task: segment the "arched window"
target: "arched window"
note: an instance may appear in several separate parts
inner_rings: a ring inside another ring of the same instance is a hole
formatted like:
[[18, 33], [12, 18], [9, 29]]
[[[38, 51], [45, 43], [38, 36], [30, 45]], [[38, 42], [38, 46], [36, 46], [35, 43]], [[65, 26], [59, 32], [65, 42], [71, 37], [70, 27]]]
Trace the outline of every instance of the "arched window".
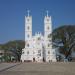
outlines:
[[28, 25], [27, 29], [29, 30], [30, 28]]
[[38, 37], [38, 41], [39, 40], [42, 38]]
[[48, 44], [48, 47], [50, 47], [50, 44]]
[[48, 38], [50, 38], [50, 34], [49, 33]]
[[29, 44], [27, 44], [27, 47], [29, 47]]
[[48, 25], [47, 29], [49, 30], [50, 28]]
[[27, 37], [29, 38], [30, 37], [28, 33]]
[[41, 56], [41, 50], [38, 50], [38, 56]]
[[24, 54], [24, 52], [21, 53]]
[[50, 54], [50, 51], [48, 51], [48, 54]]
[[27, 56], [29, 53], [29, 51], [27, 51]]
[[49, 20], [50, 19], [47, 19], [47, 23]]
[[27, 20], [29, 23], [29, 18]]

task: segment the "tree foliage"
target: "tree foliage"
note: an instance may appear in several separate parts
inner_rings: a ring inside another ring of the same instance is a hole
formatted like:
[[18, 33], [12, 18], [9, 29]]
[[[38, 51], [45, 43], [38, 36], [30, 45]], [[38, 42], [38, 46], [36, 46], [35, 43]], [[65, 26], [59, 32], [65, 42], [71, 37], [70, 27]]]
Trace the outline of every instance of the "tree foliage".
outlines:
[[61, 53], [66, 56], [64, 57], [67, 58], [71, 55], [71, 54], [75, 47], [75, 26], [73, 25], [64, 25], [66, 26], [62, 26], [58, 28], [57, 28], [53, 31], [52, 35], [53, 39], [52, 37], [53, 45], [53, 46], [58, 48], [60, 53]]
[[13, 40], [15, 41], [10, 41], [4, 44], [1, 44], [0, 46], [0, 50], [4, 50], [4, 55], [5, 61], [8, 61], [7, 57], [8, 58], [10, 58], [10, 56], [14, 56], [16, 60], [16, 61], [20, 61], [20, 57], [22, 52], [22, 48], [23, 49], [25, 45], [25, 41], [19, 40]]

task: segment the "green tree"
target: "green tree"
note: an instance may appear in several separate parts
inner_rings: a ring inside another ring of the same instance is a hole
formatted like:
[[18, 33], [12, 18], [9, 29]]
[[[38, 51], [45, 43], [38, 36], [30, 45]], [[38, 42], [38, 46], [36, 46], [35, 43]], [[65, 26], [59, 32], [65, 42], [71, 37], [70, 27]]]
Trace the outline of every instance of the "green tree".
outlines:
[[10, 50], [13, 54], [16, 60], [16, 61], [20, 61], [21, 54], [22, 52], [23, 47], [24, 49], [25, 43], [26, 42], [19, 40], [20, 41], [16, 40], [18, 41], [14, 41], [9, 45], [11, 45], [9, 49], [10, 49]]
[[52, 34], [53, 47], [57, 47], [60, 53], [61, 53], [65, 56], [66, 60], [71, 54], [75, 47], [75, 26], [71, 25], [66, 25], [68, 26], [62, 26], [58, 28], [55, 29]]
[[20, 61], [20, 59], [22, 52], [22, 47], [20, 46], [16, 43], [16, 44], [15, 48], [12, 48], [10, 49], [12, 53], [13, 53], [16, 60], [16, 61]]
[[0, 45], [0, 49], [3, 49], [4, 51], [4, 57], [5, 61], [9, 61], [11, 56], [13, 55], [17, 61], [20, 61], [21, 53], [22, 53], [22, 49], [23, 49], [25, 45], [25, 41], [19, 40], [13, 40], [15, 41], [10, 41], [4, 44]]

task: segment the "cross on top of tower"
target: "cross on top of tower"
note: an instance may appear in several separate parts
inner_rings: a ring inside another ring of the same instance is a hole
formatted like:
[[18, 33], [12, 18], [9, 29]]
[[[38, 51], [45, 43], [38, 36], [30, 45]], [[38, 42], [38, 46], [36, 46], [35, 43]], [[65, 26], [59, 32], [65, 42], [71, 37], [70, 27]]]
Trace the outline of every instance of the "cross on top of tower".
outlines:
[[27, 10], [28, 14], [29, 17], [30, 10]]
[[48, 16], [49, 11], [47, 9], [46, 14], [47, 12], [47, 18]]

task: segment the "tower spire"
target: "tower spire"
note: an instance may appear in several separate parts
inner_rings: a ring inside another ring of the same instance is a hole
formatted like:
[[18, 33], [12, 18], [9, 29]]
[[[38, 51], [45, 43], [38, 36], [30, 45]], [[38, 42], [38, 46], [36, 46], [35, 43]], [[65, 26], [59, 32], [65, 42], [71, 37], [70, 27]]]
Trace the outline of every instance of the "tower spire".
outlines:
[[29, 17], [30, 10], [27, 10], [28, 14]]
[[47, 12], [47, 18], [48, 16], [49, 11], [47, 9], [46, 14]]

